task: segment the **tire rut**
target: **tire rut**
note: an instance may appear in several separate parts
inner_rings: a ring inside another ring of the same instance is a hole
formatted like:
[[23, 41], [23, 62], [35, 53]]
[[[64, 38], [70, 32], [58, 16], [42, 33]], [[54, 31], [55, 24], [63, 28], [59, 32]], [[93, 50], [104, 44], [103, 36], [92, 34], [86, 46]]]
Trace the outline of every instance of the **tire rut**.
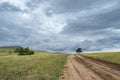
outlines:
[[[105, 74], [109, 76], [107, 77], [114, 78], [112, 79], [111, 79], [109, 80], [116, 80], [120, 80], [120, 66], [109, 62], [108, 63], [105, 61], [106, 62], [98, 60], [86, 57], [79, 56], [79, 58], [84, 60], [88, 63], [90, 64], [95, 68], [102, 71], [104, 75]], [[106, 79], [107, 80], [110, 78]]]
[[64, 72], [62, 76], [60, 76], [60, 80], [105, 80], [97, 74], [95, 73], [90, 69], [88, 68], [90, 67], [86, 67], [81, 58], [80, 60], [76, 55], [70, 55], [67, 59], [66, 65], [67, 67]]

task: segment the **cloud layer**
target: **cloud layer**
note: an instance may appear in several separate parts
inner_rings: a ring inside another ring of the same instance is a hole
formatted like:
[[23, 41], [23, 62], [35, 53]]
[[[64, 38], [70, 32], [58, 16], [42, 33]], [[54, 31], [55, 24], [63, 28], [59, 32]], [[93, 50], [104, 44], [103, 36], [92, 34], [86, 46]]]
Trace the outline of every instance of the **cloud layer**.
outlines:
[[34, 49], [41, 50], [53, 51], [66, 52], [74, 52], [76, 48], [80, 47], [84, 49], [82, 50], [89, 51], [99, 51], [111, 49], [118, 49], [120, 48], [119, 43], [120, 45], [120, 35], [119, 37], [120, 31], [120, 1], [118, 0], [103, 0], [105, 1], [97, 0], [46, 0], [1, 0], [0, 3], [0, 45], [2, 46], [9, 45], [13, 45], [28, 46]]

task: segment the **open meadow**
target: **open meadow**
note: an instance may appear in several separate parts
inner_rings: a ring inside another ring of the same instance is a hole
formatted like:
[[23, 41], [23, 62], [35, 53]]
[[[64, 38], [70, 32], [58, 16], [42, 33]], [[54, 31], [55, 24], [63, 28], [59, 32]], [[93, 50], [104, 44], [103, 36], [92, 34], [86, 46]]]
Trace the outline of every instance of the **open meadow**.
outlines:
[[59, 80], [59, 76], [61, 72], [62, 74], [63, 66], [66, 62], [66, 57], [69, 55], [65, 54], [61, 54], [44, 52], [35, 52], [35, 54], [34, 55], [20, 56], [16, 54], [15, 53], [10, 55], [9, 53], [1, 52], [0, 53], [0, 80]]

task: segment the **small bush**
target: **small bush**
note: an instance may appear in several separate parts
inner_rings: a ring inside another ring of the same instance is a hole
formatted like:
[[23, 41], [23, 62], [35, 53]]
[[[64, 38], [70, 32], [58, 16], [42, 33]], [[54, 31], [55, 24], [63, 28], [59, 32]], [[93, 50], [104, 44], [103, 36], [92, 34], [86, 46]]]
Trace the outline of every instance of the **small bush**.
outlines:
[[30, 50], [27, 46], [27, 48], [20, 47], [18, 48], [13, 52], [18, 53], [18, 55], [30, 55], [34, 54], [34, 51]]

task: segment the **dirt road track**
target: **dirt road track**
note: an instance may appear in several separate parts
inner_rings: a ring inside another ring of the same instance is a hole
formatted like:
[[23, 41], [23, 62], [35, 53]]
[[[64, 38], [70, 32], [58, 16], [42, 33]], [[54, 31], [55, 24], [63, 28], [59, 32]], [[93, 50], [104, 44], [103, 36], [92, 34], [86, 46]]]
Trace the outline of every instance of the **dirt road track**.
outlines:
[[64, 67], [64, 71], [62, 75], [61, 73], [60, 80], [120, 80], [120, 66], [117, 65], [117, 66], [113, 64], [106, 63], [92, 59], [78, 55], [71, 55], [69, 56], [68, 56], [66, 64]]

